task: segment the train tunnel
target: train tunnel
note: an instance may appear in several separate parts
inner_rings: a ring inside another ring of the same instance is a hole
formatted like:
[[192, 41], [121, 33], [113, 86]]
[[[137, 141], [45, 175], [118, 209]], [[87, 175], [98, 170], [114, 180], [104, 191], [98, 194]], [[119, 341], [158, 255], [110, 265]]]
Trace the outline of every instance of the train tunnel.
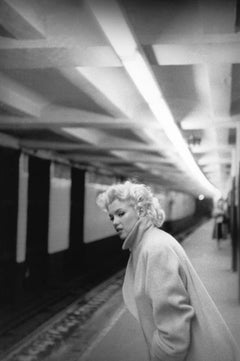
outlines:
[[240, 272], [239, 268], [240, 206], [240, 124], [238, 115], [240, 94], [239, 79], [239, 2], [235, 0], [210, 1], [200, 0], [147, 1], [125, 0], [60, 0], [30, 1], [2, 0], [0, 4], [0, 257], [0, 359], [5, 361], [78, 359], [88, 361], [117, 361], [134, 359], [134, 351], [138, 349], [138, 359], [148, 358], [140, 329], [125, 309], [121, 291], [131, 252], [122, 249], [123, 243], [107, 214], [98, 207], [96, 199], [112, 185], [129, 181], [150, 187], [165, 214], [165, 219], [160, 228], [176, 240], [186, 253], [223, 316], [238, 345], [240, 340]]

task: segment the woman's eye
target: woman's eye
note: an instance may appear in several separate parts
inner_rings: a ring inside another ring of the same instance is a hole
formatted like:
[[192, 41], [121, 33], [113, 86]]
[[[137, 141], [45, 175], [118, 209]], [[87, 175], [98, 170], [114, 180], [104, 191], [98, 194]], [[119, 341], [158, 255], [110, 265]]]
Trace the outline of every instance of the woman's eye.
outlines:
[[121, 217], [126, 213], [124, 212], [119, 212], [118, 216], [119, 215]]

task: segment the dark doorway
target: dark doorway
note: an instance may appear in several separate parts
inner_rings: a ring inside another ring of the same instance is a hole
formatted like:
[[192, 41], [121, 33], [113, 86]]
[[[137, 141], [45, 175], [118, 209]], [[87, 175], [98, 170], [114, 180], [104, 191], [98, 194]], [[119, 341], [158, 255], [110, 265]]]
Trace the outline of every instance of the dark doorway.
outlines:
[[18, 151], [4, 148], [0, 148], [0, 167], [1, 171], [0, 178], [0, 230], [1, 237], [0, 238], [0, 303], [8, 302], [12, 300], [14, 295], [16, 262], [16, 250], [17, 228], [18, 206], [18, 194], [19, 172], [19, 157], [20, 153]]
[[26, 263], [25, 286], [27, 290], [39, 289], [45, 286], [47, 280], [48, 258], [48, 233], [49, 211], [49, 199], [50, 177], [50, 161], [41, 159], [34, 157], [29, 157], [29, 172], [28, 195], [27, 230], [27, 248]]
[[71, 173], [71, 198], [70, 221], [70, 241], [67, 260], [67, 268], [68, 274], [76, 274], [81, 273], [84, 267], [84, 251], [83, 234], [84, 212], [85, 183], [85, 172], [82, 170], [76, 168], [72, 168]]

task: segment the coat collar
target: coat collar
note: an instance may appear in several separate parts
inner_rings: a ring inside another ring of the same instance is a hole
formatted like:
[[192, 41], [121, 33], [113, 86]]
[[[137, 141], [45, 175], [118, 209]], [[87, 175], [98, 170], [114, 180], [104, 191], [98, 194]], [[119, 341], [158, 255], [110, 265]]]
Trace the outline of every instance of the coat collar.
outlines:
[[122, 246], [123, 251], [124, 250], [128, 249], [131, 251], [140, 242], [144, 234], [149, 228], [153, 227], [153, 225], [151, 221], [146, 218], [140, 218], [135, 224], [129, 234], [126, 238]]

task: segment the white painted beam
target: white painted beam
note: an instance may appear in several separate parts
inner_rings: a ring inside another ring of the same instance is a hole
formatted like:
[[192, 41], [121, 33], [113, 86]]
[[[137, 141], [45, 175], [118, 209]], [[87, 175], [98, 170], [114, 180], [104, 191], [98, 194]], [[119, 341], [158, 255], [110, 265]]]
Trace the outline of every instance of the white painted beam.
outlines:
[[228, 42], [224, 43], [219, 43], [179, 44], [158, 44], [153, 45], [153, 49], [157, 62], [157, 64], [161, 66], [166, 65], [183, 65], [206, 64], [223, 64], [240, 63], [240, 48], [239, 46], [240, 40], [230, 43]]
[[[46, 68], [50, 66], [71, 68], [72, 67], [120, 67], [123, 66], [110, 46], [98, 46], [85, 48], [75, 43], [63, 42], [56, 40], [39, 40], [35, 41], [27, 40], [11, 40], [5, 41], [2, 39], [0, 43], [0, 69], [23, 68]], [[158, 65], [183, 65], [206, 64], [217, 64], [240, 63], [240, 38], [233, 37], [230, 41], [215, 42], [214, 40], [207, 40], [191, 43], [165, 43], [153, 44], [152, 47]]]
[[[98, 78], [94, 79], [94, 76], [92, 77], [87, 76], [86, 72], [81, 73], [80, 69], [72, 68], [58, 68], [63, 77], [70, 81], [73, 85], [81, 90], [84, 89], [84, 93], [88, 95], [90, 98], [94, 99], [94, 102], [104, 109], [109, 114], [115, 117], [126, 117], [124, 111], [124, 107], [122, 111], [120, 104], [112, 98], [112, 96], [108, 97], [109, 91], [105, 95], [104, 91], [101, 87], [101, 78], [99, 85]], [[116, 78], [113, 84], [116, 84]]]
[[163, 164], [166, 166], [172, 167], [175, 165], [172, 163], [170, 163], [169, 159], [162, 158], [159, 154], [159, 156], [150, 154], [151, 153], [144, 152], [146, 153], [134, 152], [129, 152], [128, 150], [120, 152], [119, 149], [117, 154], [122, 157], [123, 157], [129, 161], [134, 162], [141, 162], [145, 163], [148, 162], [152, 164], [154, 163], [159, 164]]
[[182, 121], [181, 123], [181, 127], [183, 130], [206, 129], [211, 129], [209, 128], [217, 129], [226, 128], [224, 129], [236, 128], [236, 127], [238, 123], [236, 119], [235, 121], [233, 117], [227, 119], [222, 121], [219, 117], [216, 121], [209, 121], [208, 119], [202, 120], [187, 119]]
[[41, 112], [42, 108], [47, 102], [42, 98], [26, 88], [15, 82], [9, 79], [2, 74], [0, 74], [0, 102], [9, 106], [9, 107], [17, 110], [28, 115], [36, 117], [40, 117]]
[[111, 155], [107, 156], [97, 155], [89, 155], [80, 154], [76, 152], [72, 153], [69, 153], [67, 154], [68, 158], [73, 159], [76, 161], [82, 162], [93, 163], [91, 162], [112, 163], [117, 163], [115, 164], [122, 163], [132, 163], [129, 161], [117, 158], [112, 157]]
[[0, 5], [0, 22], [5, 29], [14, 37], [18, 39], [39, 39], [44, 37], [44, 28], [43, 24], [41, 20], [41, 15], [38, 10], [35, 0], [28, 1], [24, 0], [1, 0]]
[[210, 156], [205, 156], [207, 157], [202, 157], [198, 162], [200, 166], [211, 164], [213, 163], [218, 164], [231, 164], [231, 158], [225, 157], [227, 158], [222, 157], [218, 159], [218, 157]]
[[63, 68], [82, 67], [120, 67], [121, 65], [120, 61], [110, 46], [93, 46], [87, 47], [82, 46], [76, 41], [51, 39], [39, 40], [14, 40], [10, 39], [6, 40], [2, 39], [0, 43], [0, 68], [3, 69], [26, 69], [44, 68], [55, 67]]
[[132, 152], [150, 152], [159, 150], [157, 147], [143, 144], [138, 142], [126, 141], [122, 139], [111, 137], [108, 141], [98, 145], [90, 144], [79, 144], [68, 142], [54, 142], [31, 140], [19, 140], [20, 145], [27, 148], [38, 149], [60, 150], [64, 152], [78, 150], [82, 151], [97, 150], [104, 150], [109, 151], [114, 150]]
[[109, 129], [116, 129], [114, 130], [123, 129], [140, 129], [144, 128], [153, 129], [161, 129], [160, 125], [156, 122], [142, 121], [138, 122], [130, 119], [118, 118], [114, 118], [80, 110], [73, 110], [65, 108], [61, 108], [63, 109], [62, 113], [60, 110], [55, 113], [49, 114], [51, 113], [44, 114], [42, 113], [40, 118], [28, 117], [6, 116], [0, 116], [0, 129], [44, 129], [48, 128], [52, 129], [61, 127], [82, 128]]
[[105, 69], [93, 68], [95, 69], [89, 68], [79, 68], [78, 70], [81, 75], [96, 87], [96, 89], [105, 95], [106, 98], [111, 101], [114, 106], [119, 109], [123, 117], [130, 118], [135, 117], [136, 107], [141, 107], [144, 103], [142, 97], [138, 94], [134, 85], [128, 77], [125, 71], [122, 69], [115, 71], [116, 69]]
[[105, 135], [103, 132], [97, 130], [93, 130], [89, 131], [88, 129], [82, 129], [62, 128], [62, 133], [71, 135], [76, 141], [76, 139], [80, 139], [87, 143], [93, 144], [96, 145], [100, 144], [103, 142]]
[[233, 147], [233, 146], [225, 144], [225, 145], [219, 143], [215, 146], [214, 144], [207, 146], [207, 145], [196, 147], [198, 148], [193, 149], [192, 153], [195, 155], [202, 154], [202, 153], [219, 152], [229, 152], [231, 155]]

